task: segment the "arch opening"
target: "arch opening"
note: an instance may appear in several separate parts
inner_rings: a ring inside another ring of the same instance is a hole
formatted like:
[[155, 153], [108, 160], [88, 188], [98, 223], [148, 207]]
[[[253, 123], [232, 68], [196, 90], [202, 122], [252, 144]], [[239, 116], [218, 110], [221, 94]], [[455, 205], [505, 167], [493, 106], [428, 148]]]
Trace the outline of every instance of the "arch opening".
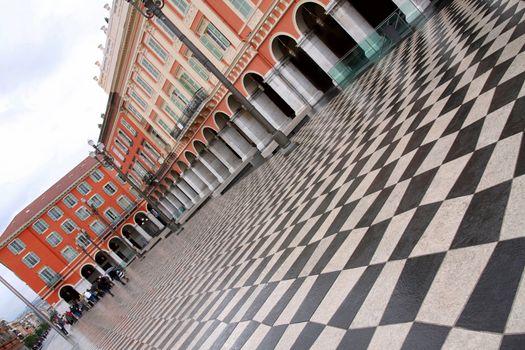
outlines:
[[66, 285], [61, 288], [59, 292], [59, 296], [66, 302], [70, 304], [75, 301], [79, 300], [80, 294], [75, 288], [69, 285]]
[[86, 279], [89, 283], [93, 284], [97, 278], [101, 276], [101, 274], [93, 265], [89, 264], [87, 264], [82, 267], [80, 272], [82, 277]]
[[113, 237], [108, 243], [109, 248], [120, 258], [127, 263], [131, 262], [131, 261], [135, 255], [135, 252], [126, 244], [118, 237]]
[[154, 222], [149, 219], [147, 215], [141, 212], [135, 214], [134, 219], [135, 223], [139, 225], [143, 230], [151, 236], [154, 237], [160, 234], [160, 230]]
[[100, 267], [105, 271], [112, 267], [116, 267], [115, 268], [119, 266], [118, 264], [107, 252], [103, 251], [100, 251], [95, 254], [95, 260]]
[[126, 225], [122, 228], [122, 232], [123, 236], [129, 240], [131, 244], [140, 250], [144, 249], [147, 246], [148, 242], [132, 225]]
[[259, 93], [263, 93], [288, 117], [293, 118], [295, 115], [295, 113], [291, 106], [286, 102], [284, 98], [277, 93], [270, 85], [265, 82], [263, 77], [258, 74], [252, 73], [247, 73], [244, 78], [244, 83], [248, 92], [252, 95]]

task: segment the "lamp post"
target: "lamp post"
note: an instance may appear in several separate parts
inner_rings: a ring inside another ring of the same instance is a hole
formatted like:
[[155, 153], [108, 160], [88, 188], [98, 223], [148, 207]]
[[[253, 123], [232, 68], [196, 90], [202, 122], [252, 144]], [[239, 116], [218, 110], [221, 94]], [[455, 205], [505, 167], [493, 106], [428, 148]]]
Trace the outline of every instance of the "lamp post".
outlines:
[[141, 14], [148, 19], [156, 17], [166, 25], [175, 35], [192, 53], [195, 58], [223, 84], [246, 110], [253, 115], [255, 119], [259, 122], [272, 133], [273, 139], [284, 151], [285, 155], [291, 152], [298, 145], [292, 141], [283, 133], [271, 125], [266, 119], [253, 105], [229, 80], [181, 31], [171, 20], [166, 17], [162, 10], [164, 6], [164, 0], [140, 0], [144, 6], [144, 10], [139, 7], [139, 0], [125, 0], [129, 3]]
[[160, 209], [157, 205], [155, 201], [152, 199], [130, 180], [126, 174], [122, 172], [120, 168], [116, 166], [112, 157], [112, 156], [107, 153], [105, 149], [105, 145], [101, 142], [97, 143], [89, 139], [88, 144], [95, 150], [90, 152], [89, 156], [95, 159], [102, 165], [105, 167], [111, 167], [115, 169], [119, 175], [127, 181], [134, 190], [138, 192], [143, 199], [154, 209], [164, 222], [166, 222], [169, 229], [174, 232], [180, 230], [180, 225], [173, 220], [167, 217]]

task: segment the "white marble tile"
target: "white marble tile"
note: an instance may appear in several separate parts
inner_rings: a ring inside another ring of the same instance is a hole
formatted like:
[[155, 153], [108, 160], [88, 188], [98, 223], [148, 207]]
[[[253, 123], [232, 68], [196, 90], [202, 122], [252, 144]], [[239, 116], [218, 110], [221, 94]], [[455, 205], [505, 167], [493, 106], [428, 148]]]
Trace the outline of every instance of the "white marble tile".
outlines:
[[262, 323], [280, 299], [286, 292], [293, 282], [293, 280], [285, 280], [280, 282], [279, 282], [275, 288], [265, 302], [260, 308], [257, 313], [252, 320]]
[[479, 279], [495, 247], [495, 243], [492, 243], [449, 251], [445, 257], [440, 267], [424, 300], [416, 318], [417, 322], [418, 321], [449, 326], [453, 326], [460, 315]]
[[310, 348], [310, 350], [317, 350], [336, 349], [346, 332], [345, 330], [333, 327], [326, 326], [322, 332]]
[[271, 328], [270, 326], [264, 324], [260, 324], [256, 329], [251, 336], [242, 347], [241, 349], [250, 350], [257, 348], [260, 344], [268, 332]]
[[341, 272], [329, 291], [325, 296], [310, 320], [312, 322], [327, 324], [333, 316], [352, 289], [364, 271], [365, 267], [358, 268], [349, 270], [345, 270]]
[[383, 237], [378, 246], [374, 255], [371, 260], [371, 264], [376, 264], [388, 261], [389, 258], [395, 248], [407, 226], [410, 221], [415, 213], [415, 209], [413, 209], [393, 217], [383, 236]]
[[355, 248], [356, 248], [366, 232], [368, 228], [359, 228], [351, 231], [348, 236], [323, 270], [323, 274], [324, 273], [343, 270], [346, 264], [354, 252]]
[[431, 150], [421, 165], [416, 172], [415, 175], [418, 175], [439, 166], [444, 162], [445, 158], [457, 136], [457, 132], [448, 135], [437, 140], [437, 141], [433, 146]]
[[350, 328], [362, 328], [378, 326], [396, 284], [405, 264], [405, 260], [399, 260], [387, 263], [382, 270], [352, 323]]
[[453, 328], [450, 332], [442, 348], [444, 350], [455, 350], [459, 349], [466, 350], [477, 350], [481, 349], [486, 350], [495, 350], [499, 349], [502, 336], [497, 334], [473, 331], [459, 328]]
[[412, 323], [399, 323], [401, 324], [396, 324], [378, 327], [375, 332], [368, 347], [369, 350], [396, 350], [401, 348], [406, 337], [411, 327]]
[[509, 115], [512, 110], [514, 103], [510, 103], [494, 111], [487, 115], [482, 128], [476, 147], [476, 149], [480, 149], [486, 146], [498, 141], [502, 131], [505, 125]]
[[522, 275], [522, 278], [515, 296], [514, 302], [506, 324], [505, 333], [510, 333], [514, 334], [519, 333], [525, 333], [525, 279]]
[[274, 350], [287, 350], [291, 349], [293, 345], [305, 327], [307, 323], [303, 322], [304, 323], [297, 323], [289, 325], [284, 332]]
[[310, 276], [305, 279], [299, 288], [290, 300], [287, 306], [283, 311], [277, 320], [274, 325], [289, 324], [301, 305], [310, 290], [315, 282], [318, 276]]
[[501, 229], [500, 239], [503, 240], [521, 237], [525, 236], [525, 216], [524, 212], [525, 208], [525, 175], [513, 179], [511, 190]]

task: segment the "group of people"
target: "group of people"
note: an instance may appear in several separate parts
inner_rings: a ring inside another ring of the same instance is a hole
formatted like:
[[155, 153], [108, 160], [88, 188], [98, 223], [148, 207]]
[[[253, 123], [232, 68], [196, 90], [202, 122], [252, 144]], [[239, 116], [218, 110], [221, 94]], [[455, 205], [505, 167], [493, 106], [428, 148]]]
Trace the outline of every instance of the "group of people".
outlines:
[[69, 334], [65, 328], [65, 324], [72, 325], [82, 317], [83, 312], [90, 310], [105, 294], [114, 295], [111, 291], [111, 289], [114, 285], [114, 280], [125, 286], [129, 279], [121, 268], [111, 268], [106, 271], [107, 275], [97, 277], [97, 278], [92, 284], [90, 288], [86, 290], [83, 294], [79, 294], [78, 298], [69, 302], [70, 306], [68, 311], [66, 311], [63, 315], [55, 314], [52, 318], [53, 323], [65, 334]]

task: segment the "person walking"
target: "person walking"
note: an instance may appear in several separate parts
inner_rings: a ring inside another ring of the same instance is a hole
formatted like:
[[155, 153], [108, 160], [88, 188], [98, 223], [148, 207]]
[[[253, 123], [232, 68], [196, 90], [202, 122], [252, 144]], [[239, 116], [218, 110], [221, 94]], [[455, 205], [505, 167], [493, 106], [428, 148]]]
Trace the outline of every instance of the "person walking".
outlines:
[[109, 270], [108, 274], [111, 279], [115, 281], [117, 281], [123, 285], [127, 285], [126, 284], [123, 280], [122, 276], [126, 277], [124, 275], [124, 274], [117, 269], [114, 269], [110, 271]]
[[98, 285], [101, 290], [105, 293], [107, 293], [114, 297], [114, 295], [111, 291], [111, 282], [109, 278], [105, 276], [101, 276], [103, 277], [99, 277], [98, 281]]

